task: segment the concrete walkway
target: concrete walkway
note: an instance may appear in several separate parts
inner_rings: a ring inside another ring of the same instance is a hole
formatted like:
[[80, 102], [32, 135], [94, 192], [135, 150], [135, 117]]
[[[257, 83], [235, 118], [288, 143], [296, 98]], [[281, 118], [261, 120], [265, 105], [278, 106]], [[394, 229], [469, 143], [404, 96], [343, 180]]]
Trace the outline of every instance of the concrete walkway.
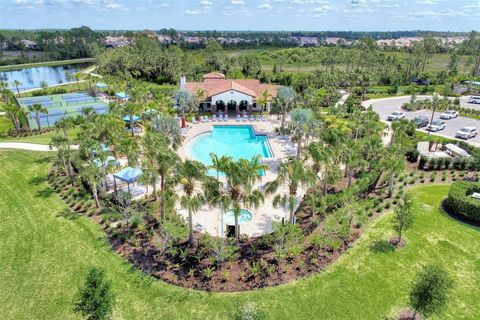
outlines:
[[[43, 151], [41, 152], [50, 151], [56, 151], [56, 149], [50, 149], [48, 145], [40, 144], [29, 143], [17, 142], [0, 142], [0, 149], [17, 149], [33, 151]], [[71, 145], [72, 149], [78, 149], [78, 145]]]

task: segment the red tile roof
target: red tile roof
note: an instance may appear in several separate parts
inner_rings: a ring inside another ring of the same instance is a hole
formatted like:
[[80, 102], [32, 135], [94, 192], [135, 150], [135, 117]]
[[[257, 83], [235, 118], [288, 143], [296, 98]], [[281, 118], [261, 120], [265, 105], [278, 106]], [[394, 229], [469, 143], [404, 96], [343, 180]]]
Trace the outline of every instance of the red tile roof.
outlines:
[[225, 79], [223, 74], [214, 72], [204, 75], [204, 82], [189, 82], [185, 83], [185, 89], [189, 91], [192, 94], [197, 94], [202, 90], [201, 99], [207, 99], [213, 96], [230, 90], [234, 90], [251, 96], [255, 99], [259, 98], [266, 89], [270, 95], [270, 99], [276, 96], [276, 93], [279, 86], [271, 84], [262, 84], [258, 79]]

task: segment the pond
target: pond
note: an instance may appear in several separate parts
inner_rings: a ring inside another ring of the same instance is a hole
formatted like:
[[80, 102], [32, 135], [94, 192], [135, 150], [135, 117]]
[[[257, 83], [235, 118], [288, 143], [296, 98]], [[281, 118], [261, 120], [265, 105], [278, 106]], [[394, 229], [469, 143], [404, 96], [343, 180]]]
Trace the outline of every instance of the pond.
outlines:
[[20, 91], [39, 88], [41, 81], [46, 81], [49, 86], [55, 85], [67, 82], [66, 72], [74, 73], [89, 66], [89, 64], [82, 63], [78, 64], [70, 64], [57, 66], [53, 66], [31, 67], [22, 69], [7, 71], [0, 71], [0, 81], [6, 81], [12, 90], [17, 90], [12, 84], [13, 81], [18, 80], [23, 84], [19, 86]]

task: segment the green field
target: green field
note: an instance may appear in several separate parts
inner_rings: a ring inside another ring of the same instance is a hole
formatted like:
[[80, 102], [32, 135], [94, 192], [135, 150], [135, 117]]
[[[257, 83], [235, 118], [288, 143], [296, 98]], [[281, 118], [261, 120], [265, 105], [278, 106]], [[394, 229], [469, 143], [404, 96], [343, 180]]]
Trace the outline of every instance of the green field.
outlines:
[[254, 302], [265, 312], [268, 319], [382, 319], [397, 312], [406, 305], [408, 286], [414, 275], [426, 262], [441, 262], [454, 277], [456, 285], [445, 314], [431, 319], [478, 319], [480, 308], [478, 298], [480, 294], [479, 229], [463, 224], [448, 217], [439, 210], [440, 202], [448, 192], [448, 185], [420, 187], [415, 190], [415, 196], [419, 204], [414, 227], [406, 232], [407, 247], [395, 252], [377, 252], [372, 245], [391, 236], [390, 214], [385, 215], [369, 226], [359, 241], [343, 256], [326, 270], [312, 277], [274, 288], [238, 294], [219, 294], [193, 291], [172, 286], [144, 275], [111, 250], [100, 227], [89, 218], [72, 216], [62, 201], [49, 188], [45, 181], [52, 154], [19, 151], [0, 151], [0, 216], [0, 319], [81, 319], [71, 310], [75, 294], [89, 268], [93, 265], [103, 268], [113, 282], [117, 302], [112, 319], [228, 319], [227, 313], [234, 302]]
[[[44, 144], [49, 144], [52, 137], [57, 134], [54, 130], [46, 133], [35, 135], [23, 137], [9, 137], [7, 134], [8, 130], [13, 127], [10, 121], [5, 116], [0, 116], [0, 142], [22, 142]], [[81, 129], [79, 126], [76, 127], [69, 130], [69, 135], [75, 142], [77, 137], [77, 136]]]

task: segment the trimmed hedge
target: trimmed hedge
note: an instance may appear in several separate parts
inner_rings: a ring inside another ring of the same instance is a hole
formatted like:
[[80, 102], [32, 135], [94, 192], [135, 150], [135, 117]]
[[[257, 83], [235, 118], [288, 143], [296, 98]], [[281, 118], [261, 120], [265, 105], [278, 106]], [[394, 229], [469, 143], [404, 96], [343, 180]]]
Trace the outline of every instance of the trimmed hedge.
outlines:
[[475, 192], [480, 192], [480, 183], [471, 182], [463, 181], [459, 181], [452, 184], [448, 196], [448, 206], [454, 213], [462, 215], [472, 220], [476, 221], [480, 221], [480, 200], [472, 198], [471, 194]]

